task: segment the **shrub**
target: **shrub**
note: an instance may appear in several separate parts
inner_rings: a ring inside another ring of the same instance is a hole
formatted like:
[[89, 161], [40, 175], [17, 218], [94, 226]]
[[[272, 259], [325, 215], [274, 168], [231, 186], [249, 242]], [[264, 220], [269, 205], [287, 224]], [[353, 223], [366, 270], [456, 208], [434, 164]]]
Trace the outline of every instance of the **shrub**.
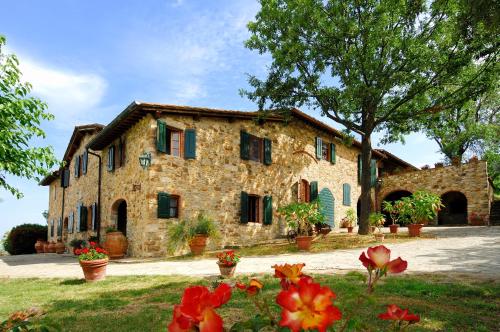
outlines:
[[12, 228], [4, 244], [5, 248], [7, 252], [12, 255], [31, 254], [36, 252], [34, 245], [38, 239], [47, 240], [47, 226], [44, 226], [36, 224], [23, 224]]

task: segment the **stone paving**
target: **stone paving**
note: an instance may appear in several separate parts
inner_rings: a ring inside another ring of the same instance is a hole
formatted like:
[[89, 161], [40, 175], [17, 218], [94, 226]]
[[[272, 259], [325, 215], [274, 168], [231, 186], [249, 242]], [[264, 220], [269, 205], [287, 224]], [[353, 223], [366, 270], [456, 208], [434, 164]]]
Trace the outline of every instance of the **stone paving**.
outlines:
[[[426, 239], [387, 245], [391, 249], [393, 258], [399, 256], [408, 261], [408, 273], [463, 273], [495, 278], [500, 278], [500, 227], [477, 227], [425, 227], [424, 231], [436, 235], [437, 239]], [[285, 254], [273, 256], [243, 257], [237, 268], [237, 273], [271, 273], [273, 264], [306, 262], [305, 272], [330, 273], [341, 271], [364, 269], [358, 259], [363, 248], [319, 253], [303, 253]], [[0, 278], [34, 277], [51, 278], [57, 277], [72, 278], [82, 278], [82, 271], [73, 255], [41, 254], [39, 255], [28, 255], [0, 257]], [[108, 266], [107, 275], [186, 275], [195, 276], [218, 275], [218, 268], [214, 259], [203, 259], [187, 261], [171, 261], [129, 259], [122, 261], [112, 261]]]

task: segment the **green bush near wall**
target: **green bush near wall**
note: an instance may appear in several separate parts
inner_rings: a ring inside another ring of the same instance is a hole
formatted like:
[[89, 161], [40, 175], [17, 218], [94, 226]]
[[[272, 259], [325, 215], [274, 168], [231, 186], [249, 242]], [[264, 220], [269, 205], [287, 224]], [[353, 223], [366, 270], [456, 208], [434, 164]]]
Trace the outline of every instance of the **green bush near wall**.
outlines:
[[47, 226], [43, 226], [38, 224], [23, 224], [12, 228], [4, 244], [5, 249], [8, 253], [12, 255], [31, 254], [36, 252], [34, 246], [38, 239], [47, 240]]

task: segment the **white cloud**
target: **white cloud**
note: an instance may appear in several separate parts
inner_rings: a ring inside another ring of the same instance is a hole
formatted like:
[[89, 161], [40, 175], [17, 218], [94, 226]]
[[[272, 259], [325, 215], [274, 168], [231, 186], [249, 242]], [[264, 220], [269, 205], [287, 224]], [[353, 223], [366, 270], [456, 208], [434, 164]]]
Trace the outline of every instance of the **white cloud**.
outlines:
[[48, 104], [48, 111], [56, 116], [54, 123], [59, 127], [67, 127], [67, 122], [72, 124], [87, 122], [92, 118], [92, 114], [99, 106], [104, 96], [107, 89], [107, 84], [106, 80], [97, 74], [81, 72], [77, 72], [51, 66], [18, 54], [20, 61], [20, 69], [23, 75], [22, 80], [32, 83], [32, 93], [40, 98]]

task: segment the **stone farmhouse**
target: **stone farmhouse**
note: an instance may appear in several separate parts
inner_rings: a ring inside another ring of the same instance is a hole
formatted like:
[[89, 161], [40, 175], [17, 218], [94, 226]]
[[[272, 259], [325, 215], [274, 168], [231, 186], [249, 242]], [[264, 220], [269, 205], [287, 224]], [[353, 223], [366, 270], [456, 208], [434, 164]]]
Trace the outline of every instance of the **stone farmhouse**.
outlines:
[[[311, 201], [319, 197], [327, 222], [336, 230], [348, 208], [359, 209], [360, 142], [355, 141], [347, 145], [341, 132], [296, 109], [292, 110], [289, 118], [273, 115], [262, 118], [259, 113], [134, 102], [106, 126], [95, 124], [76, 126], [63, 158], [65, 166], [44, 178], [40, 184], [49, 187], [49, 240], [61, 239], [67, 243], [74, 238], [103, 237], [106, 227], [115, 226], [126, 235], [129, 243], [128, 255], [140, 257], [161, 256], [166, 254], [167, 226], [181, 219], [194, 217], [202, 211], [219, 222], [223, 245], [249, 245], [283, 236], [286, 231], [284, 223], [276, 212], [277, 208], [293, 201]], [[466, 216], [468, 208], [488, 215], [492, 190], [487, 177], [485, 163], [481, 161], [454, 167], [452, 173], [441, 170], [421, 170], [383, 150], [373, 150], [371, 169], [373, 187], [372, 200], [374, 208], [379, 208], [383, 199], [391, 199], [402, 193], [412, 192], [421, 186], [445, 194], [450, 191], [464, 195]], [[445, 217], [441, 223], [449, 223]]]

